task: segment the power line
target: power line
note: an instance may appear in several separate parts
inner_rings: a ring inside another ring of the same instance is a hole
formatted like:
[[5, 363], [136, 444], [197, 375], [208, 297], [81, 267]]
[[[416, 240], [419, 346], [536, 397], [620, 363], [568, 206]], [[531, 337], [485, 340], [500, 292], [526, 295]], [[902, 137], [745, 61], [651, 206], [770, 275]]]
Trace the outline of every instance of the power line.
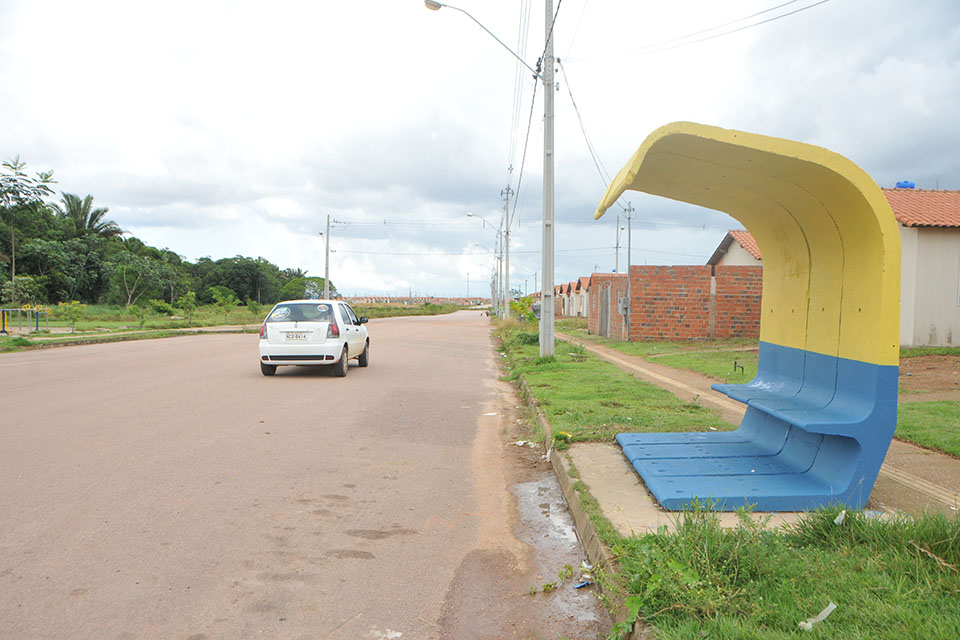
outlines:
[[558, 61], [563, 78], [580, 127], [590, 155], [605, 187], [609, 184], [611, 178], [599, 157], [594, 147], [586, 130], [583, 120], [572, 92], [570, 83], [565, 71], [565, 67], [558, 58]]
[[[532, 125], [533, 117], [533, 113], [536, 101], [536, 94], [539, 83], [535, 83], [531, 103], [530, 114], [529, 112], [527, 129], [517, 185], [515, 203], [518, 203], [521, 191], [522, 180], [525, 167], [525, 163], [529, 142], [529, 137]], [[515, 205], [513, 214], [509, 219], [505, 220], [506, 224], [506, 230], [509, 231], [512, 223], [513, 217], [516, 217], [520, 207]]]
[[[702, 38], [672, 45], [655, 48], [658, 45], [651, 45], [633, 52], [638, 55], [645, 55], [657, 53], [704, 42], [729, 35], [778, 20], [813, 8], [829, 2], [831, 0], [820, 0], [820, 1], [761, 21]], [[721, 27], [714, 28], [705, 30], [701, 33], [714, 30]], [[684, 39], [691, 36], [687, 36], [679, 39]]]
[[638, 49], [650, 49], [677, 42], [732, 25], [784, 7], [799, 1], [800, 0], [789, 0], [789, 1], [744, 17], [733, 20], [722, 24], [674, 38], [642, 46]]
[[[351, 250], [337, 249], [330, 252], [337, 253], [343, 253], [369, 255], [408, 256], [424, 257], [435, 256], [439, 257], [460, 256], [489, 256], [489, 251], [477, 252], [398, 252]], [[633, 247], [634, 252], [654, 253], [658, 254], [684, 257], [701, 258], [708, 257], [702, 254], [691, 254]], [[572, 253], [602, 251], [606, 252], [614, 248], [611, 246], [562, 249], [556, 249], [556, 253]], [[541, 250], [515, 250], [510, 253], [527, 254], [539, 254]]]

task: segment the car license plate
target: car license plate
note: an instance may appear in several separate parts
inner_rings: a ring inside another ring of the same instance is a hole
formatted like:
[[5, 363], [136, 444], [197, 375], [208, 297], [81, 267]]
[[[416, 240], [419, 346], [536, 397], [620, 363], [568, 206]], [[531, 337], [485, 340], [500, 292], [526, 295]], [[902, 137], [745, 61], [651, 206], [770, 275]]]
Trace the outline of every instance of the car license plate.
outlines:
[[306, 341], [308, 337], [308, 332], [285, 332], [285, 339], [288, 341]]

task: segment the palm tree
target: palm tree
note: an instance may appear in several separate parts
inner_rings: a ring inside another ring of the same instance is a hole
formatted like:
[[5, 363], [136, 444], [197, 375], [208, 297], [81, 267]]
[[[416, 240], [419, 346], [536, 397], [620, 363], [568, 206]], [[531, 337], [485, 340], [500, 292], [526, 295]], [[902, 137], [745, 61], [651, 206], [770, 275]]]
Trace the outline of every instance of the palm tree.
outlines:
[[62, 199], [63, 206], [54, 205], [62, 218], [73, 225], [74, 235], [93, 234], [105, 238], [117, 237], [124, 231], [114, 222], [103, 218], [109, 212], [107, 207], [93, 208], [93, 195], [88, 195], [81, 200], [78, 195], [63, 192]]

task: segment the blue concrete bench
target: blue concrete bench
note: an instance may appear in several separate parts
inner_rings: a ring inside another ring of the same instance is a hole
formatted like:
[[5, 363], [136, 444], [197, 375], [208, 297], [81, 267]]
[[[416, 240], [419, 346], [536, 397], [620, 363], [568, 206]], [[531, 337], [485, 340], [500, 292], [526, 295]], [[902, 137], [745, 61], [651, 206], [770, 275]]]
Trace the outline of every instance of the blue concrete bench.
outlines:
[[883, 367], [762, 343], [757, 377], [750, 383], [742, 385], [714, 385], [715, 389], [747, 404], [747, 411], [739, 429], [734, 432], [621, 434], [617, 438], [627, 457], [664, 509], [682, 509], [695, 499], [712, 502], [715, 509], [730, 510], [749, 505], [768, 511], [803, 510], [838, 502], [851, 509], [864, 507], [894, 432], [896, 411], [897, 367]]

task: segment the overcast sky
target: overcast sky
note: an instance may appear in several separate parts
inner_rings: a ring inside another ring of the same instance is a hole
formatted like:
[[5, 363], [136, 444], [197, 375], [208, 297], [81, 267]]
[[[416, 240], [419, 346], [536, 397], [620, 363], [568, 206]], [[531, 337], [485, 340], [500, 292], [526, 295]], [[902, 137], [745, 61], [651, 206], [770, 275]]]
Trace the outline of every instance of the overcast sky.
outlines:
[[[534, 81], [498, 43], [461, 12], [427, 10], [420, 0], [284, 0], [279, 2], [4, 0], [0, 7], [0, 152], [5, 160], [19, 154], [32, 170], [54, 169], [59, 190], [93, 197], [121, 227], [149, 244], [170, 249], [191, 260], [245, 255], [323, 276], [325, 215], [340, 221], [332, 227], [331, 281], [345, 294], [464, 295], [488, 294], [496, 234], [467, 211], [499, 225], [506, 186], [517, 192], [512, 233], [511, 286], [533, 291], [541, 268], [542, 85], [532, 104]], [[816, 4], [819, 0], [675, 0], [671, 2], [556, 0], [555, 53], [561, 60], [556, 97], [556, 282], [615, 268], [616, 222], [613, 210], [599, 222], [591, 217], [607, 183], [652, 130], [671, 121], [687, 120], [798, 140], [832, 149], [863, 167], [882, 187], [907, 178], [922, 188], [960, 189], [960, 1], [831, 0], [757, 27], [752, 24]], [[633, 193], [635, 264], [703, 264], [736, 221], [723, 214]], [[517, 0], [454, 1], [534, 66], [544, 42], [544, 4]], [[602, 165], [599, 171], [591, 156], [584, 129]]]

